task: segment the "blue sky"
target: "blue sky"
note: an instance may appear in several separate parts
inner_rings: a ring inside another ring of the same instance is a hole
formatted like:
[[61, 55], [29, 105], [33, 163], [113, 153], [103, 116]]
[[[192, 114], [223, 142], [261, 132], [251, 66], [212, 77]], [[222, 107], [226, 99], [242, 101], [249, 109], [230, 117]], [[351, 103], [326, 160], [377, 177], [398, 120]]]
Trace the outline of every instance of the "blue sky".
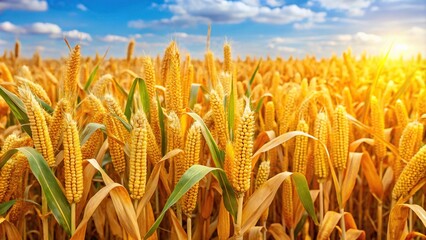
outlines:
[[6, 49], [12, 49], [16, 39], [21, 40], [23, 56], [31, 56], [36, 49], [45, 57], [59, 57], [68, 55], [68, 50], [63, 40], [64, 35], [72, 44], [81, 43], [83, 55], [103, 54], [109, 48], [108, 56], [123, 57], [130, 37], [136, 40], [136, 54], [162, 54], [165, 47], [171, 39], [176, 39], [182, 52], [190, 52], [193, 57], [202, 57], [205, 50], [207, 25], [212, 24], [211, 48], [218, 57], [222, 55], [221, 47], [226, 40], [232, 43], [234, 55], [275, 56], [280, 55], [284, 57], [314, 55], [321, 57], [327, 57], [333, 54], [339, 55], [350, 46], [355, 54], [361, 54], [363, 50], [373, 54], [380, 54], [386, 51], [393, 41], [392, 55], [396, 57], [402, 53], [409, 57], [419, 52], [426, 56], [426, 0], [309, 0], [305, 1], [285, 0], [188, 0], [139, 1], [87, 0], [54, 1], [36, 0], [0, 0], [0, 54]]

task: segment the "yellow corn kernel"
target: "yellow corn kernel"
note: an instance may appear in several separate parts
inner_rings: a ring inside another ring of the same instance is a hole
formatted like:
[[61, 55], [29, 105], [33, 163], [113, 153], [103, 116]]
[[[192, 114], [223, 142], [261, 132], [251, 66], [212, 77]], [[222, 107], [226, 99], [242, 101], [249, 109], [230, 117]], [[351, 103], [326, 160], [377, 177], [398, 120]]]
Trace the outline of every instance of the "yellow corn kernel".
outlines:
[[72, 119], [70, 114], [66, 114], [65, 119], [65, 124], [63, 140], [64, 150], [64, 158], [65, 184], [65, 194], [69, 203], [78, 203], [82, 197], [83, 191], [83, 173], [82, 156], [79, 137], [78, 130], [76, 122]]
[[180, 117], [183, 112], [183, 96], [181, 79], [180, 74], [180, 55], [177, 47], [175, 47], [171, 53], [169, 67], [169, 72], [167, 75], [166, 84], [165, 82], [166, 92], [165, 100], [167, 111], [173, 111]]
[[[160, 161], [162, 157], [160, 149], [156, 139], [157, 138], [152, 129], [146, 118], [145, 114], [140, 114], [140, 116], [143, 120], [145, 122], [145, 126], [147, 130], [147, 142], [148, 140], [147, 156], [150, 162], [154, 165]], [[156, 135], [160, 138], [162, 136], [158, 135]]]
[[22, 78], [26, 79], [32, 82], [33, 82], [33, 78], [31, 72], [28, 67], [29, 66], [24, 65], [22, 66], [18, 69], [18, 72], [16, 76], [14, 77], [18, 76]]
[[232, 170], [232, 178], [234, 190], [240, 195], [246, 192], [250, 188], [251, 170], [251, 159], [253, 148], [253, 137], [255, 128], [255, 124], [254, 113], [250, 109], [248, 102], [240, 121], [240, 123], [236, 131], [234, 146], [235, 152], [235, 159]]
[[406, 165], [405, 161], [406, 162], [410, 161], [410, 160], [418, 150], [422, 141], [421, 137], [423, 133], [423, 124], [416, 122], [408, 123], [404, 130], [400, 139], [399, 148], [399, 152], [401, 159], [397, 159], [395, 162], [394, 173], [395, 179], [398, 179], [402, 171]]
[[[171, 112], [169, 115], [168, 119], [167, 130], [167, 151], [170, 151], [177, 148], [182, 149], [183, 149], [183, 137], [181, 131], [181, 127], [179, 118], [175, 112]], [[177, 156], [173, 157], [174, 171], [174, 185], [175, 183], [176, 185], [183, 173], [183, 154], [178, 154]]]
[[[3, 80], [7, 82], [13, 82], [13, 78], [11, 73], [8, 67], [7, 66], [4, 62], [0, 62], [0, 69], [1, 75]], [[6, 88], [10, 90], [10, 87]]]
[[384, 115], [383, 110], [379, 104], [378, 99], [374, 96], [372, 96], [370, 101], [371, 107], [371, 123], [375, 134], [374, 139], [374, 150], [377, 157], [377, 158], [382, 159], [386, 154], [386, 147], [383, 142], [380, 141], [378, 137], [379, 137], [384, 140]]
[[111, 74], [105, 74], [95, 83], [91, 89], [91, 91], [93, 94], [95, 96], [99, 98], [103, 97], [109, 85], [113, 80], [113, 78]]
[[265, 124], [265, 131], [269, 131], [271, 130], [275, 131], [276, 127], [275, 116], [275, 106], [273, 101], [270, 101], [266, 103], [265, 108], [265, 120], [264, 118]]
[[123, 140], [124, 140], [116, 120], [114, 117], [108, 114], [104, 114], [104, 122], [107, 129], [108, 135], [108, 141], [111, 158], [114, 168], [117, 173], [121, 175], [124, 171], [126, 167], [125, 154], [124, 155], [123, 144]]
[[134, 39], [131, 39], [129, 42], [127, 52], [127, 62], [130, 62], [133, 57], [134, 50], [135, 46], [135, 42]]
[[63, 85], [64, 97], [69, 100], [72, 104], [75, 102], [77, 94], [80, 68], [80, 45], [76, 45], [71, 53], [70, 57], [67, 64], [67, 73], [65, 81]]
[[166, 49], [164, 55], [161, 65], [161, 80], [163, 84], [167, 81], [167, 76], [169, 72], [170, 64], [170, 62], [172, 58], [172, 56], [176, 50], [177, 49], [177, 45], [175, 41], [172, 41]]
[[109, 114], [112, 114], [116, 123], [117, 127], [120, 132], [120, 136], [123, 136], [123, 139], [129, 139], [130, 136], [129, 133], [121, 121], [114, 116], [115, 115], [119, 117], [124, 121], [127, 123], [127, 119], [119, 104], [112, 95], [108, 94], [107, 93], [104, 97], [103, 102], [105, 107], [108, 111]]
[[229, 43], [225, 43], [223, 50], [224, 52], [224, 72], [232, 73], [232, 62], [231, 51], [231, 47]]
[[[308, 137], [302, 136], [296, 136], [295, 144], [295, 148], [293, 158], [294, 165], [293, 166], [293, 170], [294, 172], [298, 172], [303, 174], [306, 175], [307, 163], [308, 141]], [[307, 124], [305, 120], [301, 119], [303, 120], [300, 120], [297, 126], [297, 131], [301, 131], [307, 133], [308, 133], [309, 129], [309, 125]]]
[[216, 91], [212, 90], [210, 94], [210, 102], [211, 108], [213, 112], [213, 116], [215, 127], [216, 133], [217, 131], [218, 141], [218, 146], [221, 150], [225, 149], [228, 137], [228, 128], [226, 120], [225, 112], [223, 104], [223, 100], [221, 99]]
[[293, 117], [296, 107], [296, 102], [298, 94], [298, 92], [297, 88], [293, 87], [288, 93], [286, 97], [285, 96], [284, 110], [282, 114], [281, 119], [279, 119], [279, 133], [282, 134], [286, 133], [288, 130], [292, 120], [292, 115]]
[[64, 126], [64, 117], [66, 113], [70, 113], [70, 108], [68, 100], [64, 98], [62, 98], [57, 104], [54, 111], [51, 122], [50, 121], [49, 128], [49, 135], [51, 139], [52, 143], [52, 146], [55, 152], [59, 147], [59, 144], [62, 133]]
[[321, 181], [325, 180], [328, 176], [329, 172], [328, 157], [325, 149], [323, 145], [327, 146], [328, 140], [328, 121], [325, 113], [321, 111], [318, 115], [314, 125], [314, 135], [318, 140], [314, 142], [314, 152], [315, 160], [314, 158], [315, 171], [314, 171], [317, 178]]
[[[183, 163], [183, 172], [189, 169], [193, 164], [198, 164], [200, 159], [201, 137], [201, 127], [196, 121], [191, 127], [188, 132], [187, 138], [185, 146], [185, 155]], [[187, 217], [191, 217], [192, 213], [195, 208], [197, 199], [198, 191], [198, 183], [196, 183], [184, 196], [182, 204], [182, 209], [184, 213]]]
[[[100, 145], [103, 141], [103, 134], [101, 130], [96, 130], [83, 145], [81, 148], [82, 154], [83, 159], [88, 159], [96, 157], [96, 154], [98, 149]], [[92, 118], [91, 122], [96, 123], [103, 123], [103, 113], [96, 113]]]
[[48, 95], [42, 86], [29, 80], [28, 79], [16, 76], [15, 79], [18, 85], [18, 87], [23, 87], [28, 86], [28, 87], [35, 96], [46, 103], [46, 104], [51, 105], [51, 101], [48, 96]]
[[32, 132], [32, 137], [36, 150], [40, 152], [51, 168], [55, 165], [55, 158], [51, 141], [48, 130], [48, 126], [43, 112], [44, 111], [34, 97], [31, 92], [28, 88], [25, 89], [19, 88], [19, 91], [26, 108], [31, 130]]
[[0, 158], [8, 151], [12, 149], [27, 146], [33, 146], [33, 142], [31, 138], [27, 135], [22, 136], [24, 137], [19, 137], [18, 135], [13, 133], [14, 134], [10, 134], [5, 140], [4, 143], [0, 152]]
[[399, 99], [396, 101], [395, 108], [395, 112], [397, 120], [399, 126], [403, 129], [407, 126], [409, 118], [408, 119], [408, 114], [405, 106], [403, 102]]
[[150, 104], [150, 112], [149, 121], [155, 136], [157, 140], [157, 144], [160, 145], [161, 138], [160, 137], [160, 130], [158, 110], [157, 102], [156, 97], [156, 92], [155, 87], [156, 81], [154, 68], [150, 57], [147, 56], [143, 58], [144, 74], [145, 78], [144, 78], [147, 88]]
[[255, 187], [255, 191], [257, 189], [264, 183], [268, 180], [270, 171], [270, 161], [263, 161], [259, 166], [256, 177]]
[[289, 176], [284, 180], [283, 184], [282, 193], [282, 212], [286, 226], [290, 228], [293, 226], [294, 219], [293, 218], [293, 190], [292, 180]]
[[425, 173], [426, 165], [426, 144], [418, 151], [408, 163], [406, 167], [404, 168], [393, 189], [392, 195], [393, 199], [398, 199], [402, 196], [406, 196], [409, 192], [421, 179], [426, 177], [426, 171]]
[[12, 223], [17, 226], [18, 226], [18, 222], [23, 220], [25, 219], [24, 217], [26, 213], [30, 210], [33, 205], [34, 204], [23, 200], [18, 200], [12, 207], [9, 212], [8, 215], [8, 221]]
[[231, 80], [232, 75], [230, 73], [226, 72], [220, 72], [218, 76], [219, 81], [221, 84], [223, 88], [224, 95], [229, 97], [231, 93]]
[[8, 190], [5, 195], [3, 199], [4, 201], [8, 201], [12, 199], [16, 199], [25, 197], [24, 196], [24, 192], [26, 187], [26, 183], [24, 183], [24, 177], [25, 173], [28, 168], [28, 161], [26, 157], [26, 156], [19, 152], [12, 157], [13, 159], [14, 165], [13, 170], [10, 176], [10, 180]]
[[207, 67], [208, 77], [210, 81], [212, 86], [215, 87], [217, 83], [217, 76], [215, 62], [214, 54], [209, 49], [205, 55], [205, 61], [207, 65]]
[[9, 188], [9, 186], [11, 182], [11, 174], [12, 174], [15, 163], [14, 158], [10, 158], [0, 170], [0, 203], [7, 201], [7, 200], [4, 199], [6, 195]]
[[224, 170], [226, 174], [229, 181], [230, 182], [232, 183], [232, 178], [233, 168], [235, 160], [235, 156], [234, 149], [231, 141], [226, 144], [225, 157], [224, 166]]
[[347, 161], [349, 149], [349, 121], [346, 116], [346, 112], [345, 108], [341, 105], [336, 107], [334, 114], [334, 117], [332, 135], [333, 164], [338, 170], [342, 170], [346, 168]]
[[139, 112], [134, 115], [133, 120], [133, 128], [131, 134], [131, 145], [129, 165], [129, 180], [128, 184], [130, 192], [130, 196], [134, 199], [138, 200], [143, 197], [145, 192], [147, 176], [147, 146], [148, 138], [147, 129], [145, 125], [146, 123], [141, 115], [145, 113]]

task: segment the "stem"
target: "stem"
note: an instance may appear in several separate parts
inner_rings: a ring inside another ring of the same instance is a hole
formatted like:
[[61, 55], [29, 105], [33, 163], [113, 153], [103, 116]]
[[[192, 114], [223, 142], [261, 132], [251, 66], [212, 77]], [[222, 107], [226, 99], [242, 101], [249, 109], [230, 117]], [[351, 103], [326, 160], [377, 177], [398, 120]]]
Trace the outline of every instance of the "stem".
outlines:
[[48, 214], [48, 209], [47, 200], [43, 191], [42, 192], [42, 218], [43, 234], [43, 238], [44, 240], [48, 240], [49, 238], [49, 231]]
[[[411, 232], [413, 229], [413, 216], [412, 211], [409, 211], [409, 227], [408, 231]], [[413, 204], [413, 197], [410, 197], [409, 202], [411, 204]]]
[[342, 239], [345, 240], [346, 238], [346, 229], [345, 225], [344, 212], [344, 208], [341, 208], [340, 210], [341, 216], [342, 214], [341, 219], [341, 223], [342, 235]]
[[322, 180], [319, 184], [320, 190], [320, 214], [319, 218], [320, 222], [319, 223], [321, 224], [323, 220], [324, 214], [324, 188]]
[[[382, 216], [383, 218], [383, 199], [380, 199], [379, 201], [378, 199], [377, 217], [378, 221], [377, 228], [377, 239], [380, 240], [382, 239], [382, 235], [383, 221]], [[379, 172], [380, 180], [382, 180], [383, 172], [383, 159], [381, 158], [379, 158]]]
[[74, 233], [76, 228], [76, 203], [74, 202], [72, 203], [71, 204], [71, 237]]
[[238, 240], [243, 240], [243, 234], [245, 234], [241, 232], [242, 214], [243, 206], [244, 194], [240, 194], [240, 195], [238, 198], [238, 207], [237, 218], [237, 222], [235, 226], [235, 239]]
[[294, 240], [295, 239], [294, 234], [294, 228], [290, 228], [290, 236], [291, 240]]
[[187, 218], [187, 239], [190, 240], [192, 239], [192, 223], [191, 218], [189, 215]]
[[[345, 213], [344, 208], [343, 203], [342, 206], [338, 206], [340, 207], [341, 219], [340, 224], [341, 222], [342, 238], [343, 240], [346, 239], [346, 230], [345, 226], [344, 211]], [[342, 197], [342, 193], [343, 177], [343, 170], [340, 170], [339, 173], [339, 180], [340, 190], [341, 192], [336, 194], [340, 194], [340, 197]]]
[[182, 224], [182, 210], [181, 205], [179, 202], [176, 204], [177, 216], [178, 220], [181, 226]]
[[382, 214], [383, 208], [383, 204], [381, 200], [379, 200], [378, 205], [377, 212], [378, 222], [377, 227], [377, 231], [378, 235], [377, 233], [378, 238], [376, 239], [381, 240], [382, 238], [382, 227], [383, 223], [382, 218], [383, 212]]

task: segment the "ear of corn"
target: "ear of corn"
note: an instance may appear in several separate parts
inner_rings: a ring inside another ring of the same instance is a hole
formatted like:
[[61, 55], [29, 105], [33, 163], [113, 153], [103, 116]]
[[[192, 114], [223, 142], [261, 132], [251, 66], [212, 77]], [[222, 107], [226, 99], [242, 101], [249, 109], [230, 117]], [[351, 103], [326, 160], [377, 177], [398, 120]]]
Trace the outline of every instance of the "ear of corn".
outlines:
[[109, 85], [113, 80], [112, 75], [110, 74], [105, 74], [95, 83], [91, 89], [91, 91], [93, 94], [95, 96], [99, 98], [103, 97]]
[[55, 166], [55, 160], [52, 143], [49, 135], [48, 128], [45, 117], [43, 113], [43, 110], [32, 94], [28, 88], [24, 89], [20, 88], [19, 90], [27, 111], [28, 116], [32, 133], [32, 137], [35, 147], [42, 155], [47, 162], [50, 167]]
[[408, 116], [406, 108], [403, 102], [399, 99], [396, 101], [395, 108], [395, 112], [397, 119], [398, 123], [403, 130], [408, 123]]
[[126, 162], [123, 148], [124, 140], [119, 124], [114, 117], [108, 114], [104, 114], [104, 122], [107, 129], [108, 135], [108, 141], [111, 158], [115, 170], [119, 175], [123, 174], [126, 167]]
[[327, 178], [329, 174], [329, 168], [327, 155], [326, 150], [323, 146], [327, 146], [328, 142], [328, 121], [325, 112], [320, 112], [315, 120], [314, 135], [318, 140], [314, 143], [314, 152], [315, 160], [314, 158], [315, 172], [315, 176], [321, 181]]
[[255, 189], [257, 189], [264, 183], [268, 180], [270, 171], [270, 161], [263, 161], [259, 166], [256, 177], [255, 185]]
[[[191, 127], [188, 132], [187, 138], [185, 146], [185, 153], [183, 164], [183, 171], [185, 171], [195, 164], [198, 164], [200, 159], [201, 135], [201, 127], [196, 121]], [[186, 216], [190, 216], [195, 208], [197, 200], [198, 190], [198, 182], [186, 193], [183, 198], [182, 209]]]
[[9, 188], [9, 185], [11, 181], [11, 177], [15, 163], [14, 159], [12, 158], [1, 168], [0, 173], [1, 178], [0, 179], [0, 203], [7, 201], [8, 200], [4, 200], [5, 197]]
[[[170, 112], [167, 127], [167, 150], [170, 151], [177, 148], [182, 149], [183, 149], [183, 137], [181, 132], [181, 128], [180, 121], [176, 113], [174, 112]], [[173, 157], [174, 171], [174, 184], [176, 184], [179, 180], [183, 173], [183, 155], [181, 154], [176, 155], [178, 156]]]
[[46, 103], [46, 104], [51, 105], [51, 102], [46, 92], [43, 88], [43, 87], [36, 83], [32, 82], [29, 80], [25, 78], [16, 76], [15, 78], [17, 83], [18, 83], [18, 87], [22, 87], [28, 86], [28, 87], [35, 96]]
[[70, 101], [73, 105], [76, 99], [77, 95], [80, 67], [80, 45], [76, 45], [72, 51], [69, 59], [67, 65], [67, 73], [65, 81], [63, 85], [64, 97]]
[[392, 194], [393, 199], [398, 199], [402, 196], [408, 195], [409, 191], [419, 182], [419, 180], [426, 177], [426, 146], [423, 146], [412, 158], [407, 165], [403, 170], [395, 185], [393, 189]]
[[146, 123], [141, 115], [145, 113], [139, 112], [134, 115], [133, 121], [133, 128], [131, 134], [131, 147], [129, 163], [129, 186], [130, 196], [134, 199], [138, 200], [143, 197], [145, 192], [147, 176], [147, 150], [148, 136], [147, 132]]
[[56, 150], [58, 149], [60, 140], [64, 126], [64, 118], [66, 113], [70, 113], [70, 108], [68, 100], [64, 98], [62, 98], [57, 104], [55, 108], [55, 110], [53, 114], [52, 119], [49, 125], [49, 135], [51, 139], [53, 149]]
[[2, 148], [0, 152], [0, 158], [8, 151], [12, 149], [27, 146], [33, 146], [33, 142], [31, 138], [27, 135], [20, 137], [16, 134], [13, 133], [6, 138], [3, 144]]
[[182, 86], [180, 74], [181, 69], [180, 68], [180, 55], [177, 46], [174, 46], [170, 53], [170, 57], [168, 65], [169, 66], [166, 80], [165, 84], [166, 88], [166, 94], [165, 99], [166, 107], [168, 111], [173, 111], [180, 117], [183, 112], [183, 99]]
[[248, 190], [250, 186], [251, 172], [251, 158], [253, 146], [254, 124], [254, 117], [253, 113], [250, 109], [248, 103], [243, 113], [236, 133], [234, 146], [235, 152], [235, 160], [233, 165], [232, 163], [232, 178], [233, 186], [237, 194], [242, 194]]
[[20, 53], [21, 45], [19, 40], [16, 40], [15, 45], [15, 50], [14, 55], [17, 60], [20, 56]]
[[394, 173], [395, 179], [398, 179], [407, 162], [411, 159], [418, 150], [422, 141], [421, 137], [423, 133], [423, 125], [418, 122], [412, 122], [408, 123], [403, 132], [400, 141], [399, 148], [399, 152], [401, 159], [397, 159], [395, 163]]
[[130, 62], [132, 60], [135, 46], [135, 42], [134, 39], [131, 39], [129, 42], [128, 46], [127, 55], [127, 62]]
[[[307, 162], [308, 142], [308, 138], [304, 136], [296, 136], [295, 151], [294, 149], [293, 163], [294, 161], [293, 170], [294, 172], [298, 172], [303, 174], [306, 175]], [[297, 126], [297, 130], [303, 132], [308, 133], [309, 129], [309, 125], [304, 120], [300, 120]]]
[[335, 108], [334, 116], [332, 134], [332, 149], [333, 163], [338, 170], [342, 170], [346, 168], [347, 161], [349, 149], [349, 122], [346, 116], [346, 112], [345, 108], [341, 105], [340, 105]]
[[210, 94], [210, 102], [211, 108], [213, 112], [213, 116], [215, 127], [216, 132], [218, 136], [218, 147], [221, 149], [225, 149], [228, 137], [228, 129], [226, 119], [225, 112], [223, 104], [223, 100], [221, 99], [216, 91], [212, 90]]
[[64, 157], [65, 181], [65, 194], [69, 203], [78, 203], [82, 197], [83, 191], [83, 176], [82, 155], [81, 151], [77, 125], [75, 121], [71, 119], [71, 115], [67, 114], [66, 113], [65, 120], [64, 137], [63, 141], [64, 149]]
[[386, 153], [386, 147], [383, 142], [376, 137], [378, 136], [382, 138], [380, 139], [384, 139], [384, 114], [380, 105], [379, 104], [378, 99], [374, 96], [373, 95], [370, 101], [371, 105], [371, 122], [375, 135], [374, 140], [374, 148], [376, 156], [381, 159], [381, 158], [385, 157]]
[[226, 43], [223, 48], [224, 54], [224, 65], [223, 70], [230, 73], [232, 70], [232, 62], [231, 51], [231, 47], [229, 43]]

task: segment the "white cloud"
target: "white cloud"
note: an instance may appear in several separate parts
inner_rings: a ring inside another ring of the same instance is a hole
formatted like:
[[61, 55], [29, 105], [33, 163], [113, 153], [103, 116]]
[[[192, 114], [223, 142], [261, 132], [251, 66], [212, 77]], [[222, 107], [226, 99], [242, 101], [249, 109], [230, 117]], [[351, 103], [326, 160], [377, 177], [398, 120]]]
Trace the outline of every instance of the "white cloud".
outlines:
[[278, 51], [288, 53], [295, 53], [299, 51], [297, 48], [282, 46], [280, 46], [276, 48]]
[[343, 42], [347, 42], [352, 40], [352, 35], [348, 34], [341, 34], [343, 35], [338, 35], [336, 36], [336, 40]]
[[5, 10], [17, 10], [36, 11], [45, 11], [48, 9], [48, 5], [46, 1], [42, 0], [2, 0], [0, 3], [0, 11]]
[[374, 6], [370, 8], [370, 11], [375, 12], [379, 10], [379, 7], [378, 6]]
[[206, 42], [206, 36], [204, 35], [200, 35], [190, 34], [183, 32], [178, 32], [171, 34], [171, 37], [178, 39], [185, 39], [185, 41], [193, 42], [204, 43]]
[[374, 0], [312, 0], [320, 4], [320, 6], [328, 10], [335, 10], [347, 12], [349, 16], [360, 16], [364, 15], [366, 9], [372, 4]]
[[262, 5], [258, 0], [241, 0], [237, 1], [219, 0], [176, 0], [162, 5], [159, 8], [168, 10], [174, 15], [170, 18], [165, 18], [152, 21], [136, 20], [128, 22], [128, 26], [134, 28], [145, 28], [169, 25], [183, 27], [191, 26], [199, 24], [204, 24], [213, 22], [218, 23], [234, 24], [249, 20], [262, 23], [280, 24], [284, 24], [301, 21], [305, 20], [309, 22], [322, 22], [327, 14], [324, 12], [314, 12], [309, 9], [300, 7], [296, 5], [289, 5], [278, 7], [278, 3], [282, 1], [267, 1], [266, 5]]
[[1, 39], [0, 40], [0, 45], [6, 44], [7, 42]]
[[62, 30], [61, 29], [58, 25], [51, 23], [35, 22], [37, 23], [34, 23], [28, 27], [27, 28], [28, 33], [41, 34], [56, 35], [61, 33]]
[[80, 32], [80, 31], [74, 29], [74, 30], [69, 31], [65, 31], [61, 34], [65, 37], [71, 39], [86, 41], [92, 41], [92, 38], [90, 34], [84, 32]]
[[278, 7], [284, 5], [284, 1], [280, 0], [266, 0], [265, 3], [266, 1], [266, 5], [273, 7]]
[[257, 22], [275, 24], [284, 24], [294, 22], [301, 21], [306, 19], [309, 22], [313, 24], [315, 22], [324, 22], [325, 20], [326, 13], [323, 12], [317, 13], [305, 8], [301, 8], [296, 5], [290, 5], [279, 8], [275, 8], [261, 7], [258, 15], [251, 20]]
[[48, 23], [38, 22], [28, 25], [24, 26], [17, 26], [10, 22], [8, 21], [0, 23], [0, 31], [2, 31], [17, 34], [38, 34], [47, 35], [51, 38], [59, 38], [66, 37], [70, 39], [83, 40], [88, 41], [92, 41], [92, 37], [87, 33], [76, 30], [64, 31], [57, 25], [52, 23]]
[[375, 43], [381, 42], [382, 38], [379, 36], [374, 34], [370, 34], [363, 32], [357, 32], [354, 37], [356, 41], [357, 40], [362, 42]]
[[116, 35], [112, 35], [110, 34], [105, 36], [99, 39], [102, 41], [107, 42], [128, 42], [129, 40], [129, 38], [121, 36]]
[[8, 21], [6, 21], [1, 23], [0, 24], [0, 31], [2, 31], [12, 33], [18, 34], [19, 33], [25, 33], [25, 29], [19, 26], [15, 25], [12, 23]]
[[88, 11], [88, 8], [84, 5], [80, 3], [76, 5], [77, 9], [81, 10], [82, 11]]
[[417, 27], [419, 26], [414, 26], [410, 28], [409, 33], [410, 34], [417, 35], [421, 35], [426, 34], [426, 30], [425, 28]]

